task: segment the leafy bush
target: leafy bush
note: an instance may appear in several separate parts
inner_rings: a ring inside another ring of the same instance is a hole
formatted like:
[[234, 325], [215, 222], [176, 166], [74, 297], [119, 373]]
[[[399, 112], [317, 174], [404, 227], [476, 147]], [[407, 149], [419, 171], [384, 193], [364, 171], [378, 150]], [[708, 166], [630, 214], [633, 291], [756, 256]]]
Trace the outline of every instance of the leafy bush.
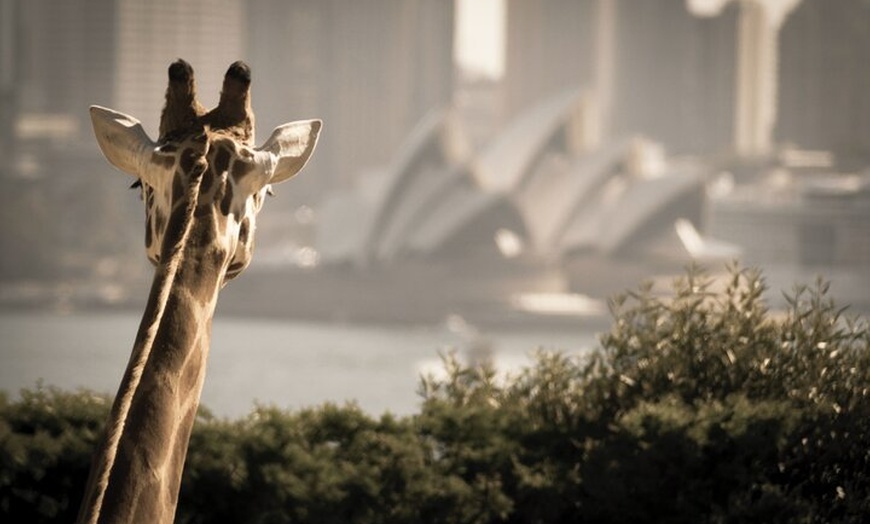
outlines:
[[[192, 436], [177, 518], [183, 523], [398, 522], [602, 522], [865, 522], [870, 514], [870, 338], [865, 321], [847, 318], [828, 296], [826, 283], [796, 289], [784, 313], [769, 312], [762, 297], [766, 288], [759, 273], [735, 268], [724, 285], [692, 269], [664, 296], [647, 287], [612, 300], [613, 324], [591, 356], [538, 353], [532, 365], [512, 377], [499, 376], [490, 366], [467, 367], [450, 354], [444, 358], [446, 377], [421, 380], [421, 410], [416, 416], [371, 418], [354, 405], [329, 405], [290, 413], [263, 406], [241, 420], [228, 421], [201, 414]], [[39, 388], [12, 402], [0, 396], [0, 514], [6, 522], [69, 522], [75, 514], [98, 430], [108, 410], [108, 399], [83, 392], [73, 394]]]
[[451, 490], [437, 478], [424, 442], [415, 434], [411, 420], [398, 420], [386, 414], [376, 422], [353, 405], [341, 407], [328, 405], [291, 414], [272, 408], [260, 408], [243, 420], [235, 422], [209, 421], [198, 426], [193, 436], [180, 502], [179, 521], [192, 523], [219, 522], [418, 522], [435, 521], [444, 510], [438, 503]]
[[2, 521], [35, 523], [52, 522], [74, 522], [83, 492], [91, 456], [109, 411], [110, 403], [107, 398], [86, 392], [70, 393], [40, 387], [32, 391], [22, 391], [18, 401], [10, 402], [5, 394], [0, 393], [0, 513]]

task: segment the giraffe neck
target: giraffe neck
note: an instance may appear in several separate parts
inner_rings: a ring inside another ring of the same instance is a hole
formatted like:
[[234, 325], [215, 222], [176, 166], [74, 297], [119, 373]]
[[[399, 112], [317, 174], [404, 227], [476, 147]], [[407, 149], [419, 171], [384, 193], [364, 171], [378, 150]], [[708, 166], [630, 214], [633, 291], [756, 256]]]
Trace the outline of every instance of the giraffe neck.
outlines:
[[200, 249], [204, 235], [208, 235], [212, 224], [198, 220], [196, 200], [200, 184], [196, 181], [188, 188], [191, 205], [173, 211], [168, 228], [175, 228], [177, 235], [164, 241], [163, 257], [156, 269], [151, 291], [128, 364], [108, 421], [103, 446], [95, 457], [79, 517], [79, 523], [173, 523], [183, 466], [204, 380], [212, 320], [227, 261], [225, 256], [204, 256]]

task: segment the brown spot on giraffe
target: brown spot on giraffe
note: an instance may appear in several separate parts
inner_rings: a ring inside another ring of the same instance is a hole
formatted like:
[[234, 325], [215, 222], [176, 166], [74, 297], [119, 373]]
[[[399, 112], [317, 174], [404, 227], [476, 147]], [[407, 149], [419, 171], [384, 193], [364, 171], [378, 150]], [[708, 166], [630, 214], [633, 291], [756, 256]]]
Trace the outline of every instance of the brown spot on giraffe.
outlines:
[[220, 202], [220, 209], [221, 213], [225, 216], [229, 215], [232, 209], [233, 199], [233, 184], [227, 182], [223, 189], [223, 197]]
[[145, 243], [146, 249], [152, 248], [154, 235], [153, 236], [154, 226], [152, 216], [148, 215], [146, 219]]
[[217, 176], [221, 176], [228, 170], [231, 152], [229, 150], [226, 145], [222, 144], [216, 148], [216, 151], [213, 164], [213, 170]]
[[234, 181], [238, 184], [242, 182], [246, 175], [253, 172], [255, 167], [254, 162], [250, 162], [242, 159], [237, 159], [233, 164], [231, 170], [231, 175]]
[[250, 227], [250, 221], [247, 217], [241, 221], [238, 235], [240, 244], [247, 245], [249, 239], [249, 235], [251, 232]]

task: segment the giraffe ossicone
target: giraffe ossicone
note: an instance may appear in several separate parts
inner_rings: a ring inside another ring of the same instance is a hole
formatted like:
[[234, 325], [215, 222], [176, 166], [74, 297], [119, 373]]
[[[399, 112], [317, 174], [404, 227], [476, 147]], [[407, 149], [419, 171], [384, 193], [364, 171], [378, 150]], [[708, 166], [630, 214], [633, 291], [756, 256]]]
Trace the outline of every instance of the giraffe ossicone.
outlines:
[[220, 288], [245, 269], [252, 259], [256, 218], [272, 185], [290, 179], [302, 169], [315, 149], [321, 127], [321, 120], [301, 120], [277, 127], [262, 146], [254, 147], [254, 117], [250, 104], [250, 69], [242, 62], [233, 63], [226, 72], [218, 106], [208, 112], [197, 102], [193, 68], [180, 59], [169, 66], [166, 102], [160, 121], [160, 137], [153, 141], [136, 118], [104, 107], [92, 106], [90, 112], [96, 139], [106, 159], [118, 169], [137, 178], [141, 185], [146, 209], [146, 254], [155, 266], [154, 279], [129, 362], [113, 404], [102, 443], [95, 454], [78, 518], [79, 523], [171, 523], [174, 519], [184, 462], [204, 380], [213, 317]]

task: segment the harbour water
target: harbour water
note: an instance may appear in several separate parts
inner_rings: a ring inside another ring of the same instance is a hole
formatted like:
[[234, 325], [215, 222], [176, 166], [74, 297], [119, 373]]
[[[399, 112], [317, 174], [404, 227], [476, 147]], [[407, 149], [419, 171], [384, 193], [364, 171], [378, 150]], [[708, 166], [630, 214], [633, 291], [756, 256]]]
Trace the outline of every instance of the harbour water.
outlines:
[[[235, 418], [250, 412], [257, 404], [293, 409], [312, 407], [327, 402], [342, 403], [352, 401], [374, 416], [388, 411], [401, 416], [416, 412], [419, 406], [418, 386], [422, 374], [443, 372], [440, 355], [453, 350], [466, 359], [472, 347], [486, 345], [498, 370], [506, 372], [516, 371], [531, 362], [530, 357], [536, 349], [582, 352], [594, 347], [597, 334], [586, 328], [525, 328], [520, 331], [500, 330], [480, 333], [457, 317], [433, 326], [384, 326], [305, 321], [282, 321], [218, 316], [214, 321], [209, 366], [202, 401], [215, 415]], [[39, 383], [68, 390], [82, 388], [114, 394], [128, 360], [139, 321], [138, 313], [124, 312], [78, 312], [70, 314], [23, 312], [0, 313], [0, 388], [15, 397], [21, 388], [33, 388]]]

